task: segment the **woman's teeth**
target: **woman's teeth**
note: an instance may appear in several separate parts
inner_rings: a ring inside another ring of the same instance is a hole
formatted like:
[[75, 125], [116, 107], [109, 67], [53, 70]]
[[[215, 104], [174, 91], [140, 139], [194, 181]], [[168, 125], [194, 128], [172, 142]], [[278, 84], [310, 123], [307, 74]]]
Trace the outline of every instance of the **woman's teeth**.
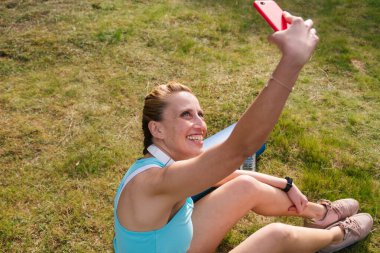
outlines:
[[191, 136], [187, 136], [187, 139], [192, 140], [198, 141], [202, 141], [203, 140], [203, 136], [199, 135], [193, 135]]

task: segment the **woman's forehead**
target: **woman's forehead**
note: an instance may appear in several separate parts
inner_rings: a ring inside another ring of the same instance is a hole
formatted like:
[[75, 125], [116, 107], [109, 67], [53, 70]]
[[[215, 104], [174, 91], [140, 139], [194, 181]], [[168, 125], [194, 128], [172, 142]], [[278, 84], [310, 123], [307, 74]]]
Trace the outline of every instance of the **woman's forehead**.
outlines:
[[184, 91], [180, 91], [182, 92], [177, 92], [171, 95], [167, 98], [168, 106], [168, 108], [176, 110], [181, 110], [186, 108], [189, 109], [196, 109], [200, 111], [201, 107], [198, 100], [192, 93]]

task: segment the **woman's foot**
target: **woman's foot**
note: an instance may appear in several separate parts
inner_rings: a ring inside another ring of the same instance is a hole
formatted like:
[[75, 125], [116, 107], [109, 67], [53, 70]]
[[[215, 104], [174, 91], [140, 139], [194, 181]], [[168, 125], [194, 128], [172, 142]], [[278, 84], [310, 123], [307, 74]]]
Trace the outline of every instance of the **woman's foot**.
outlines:
[[323, 253], [330, 253], [338, 251], [355, 243], [363, 239], [368, 235], [372, 228], [373, 224], [373, 220], [370, 214], [366, 213], [360, 213], [348, 218], [347, 217], [344, 221], [340, 221], [334, 224], [327, 228], [328, 229], [338, 226], [341, 228], [344, 233], [343, 241], [336, 243], [334, 243], [323, 249], [318, 252]]
[[343, 199], [332, 202], [327, 200], [322, 199], [316, 203], [323, 205], [326, 209], [326, 213], [323, 218], [319, 220], [313, 219], [304, 219], [304, 226], [306, 227], [323, 229], [334, 223], [338, 222], [357, 213], [359, 208], [359, 202], [354, 199]]

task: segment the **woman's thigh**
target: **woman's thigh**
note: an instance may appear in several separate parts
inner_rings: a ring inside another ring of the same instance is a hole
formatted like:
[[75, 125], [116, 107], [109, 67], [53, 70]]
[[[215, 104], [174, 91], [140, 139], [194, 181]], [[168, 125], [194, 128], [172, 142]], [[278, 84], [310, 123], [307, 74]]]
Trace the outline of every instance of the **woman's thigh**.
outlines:
[[291, 240], [289, 232], [288, 234], [289, 229], [286, 229], [286, 225], [278, 223], [273, 223], [264, 227], [257, 231], [241, 243], [229, 253], [253, 253], [251, 252], [258, 253], [277, 253], [286, 252], [283, 247], [284, 247], [283, 242], [284, 240], [288, 241]]
[[248, 213], [253, 208], [254, 202], [254, 196], [257, 191], [257, 181], [248, 176], [240, 176], [221, 186], [197, 202], [196, 202], [193, 213], [192, 218], [194, 229], [194, 233], [189, 252], [199, 252], [203, 253], [210, 252], [214, 252], [216, 248], [229, 230], [236, 224], [238, 220]]
[[332, 243], [338, 231], [343, 234], [344, 233], [340, 229], [333, 231], [334, 230], [317, 229], [293, 226], [279, 223], [273, 223], [264, 227], [257, 231], [232, 250], [230, 253], [274, 253], [285, 253], [289, 252], [294, 253], [311, 253], [316, 252]]

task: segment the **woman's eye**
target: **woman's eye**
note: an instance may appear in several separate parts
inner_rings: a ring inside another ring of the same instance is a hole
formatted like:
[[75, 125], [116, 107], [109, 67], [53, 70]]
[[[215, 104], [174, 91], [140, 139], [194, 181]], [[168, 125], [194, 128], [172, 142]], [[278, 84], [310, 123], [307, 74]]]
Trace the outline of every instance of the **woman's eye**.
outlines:
[[204, 113], [203, 112], [199, 112], [198, 115], [199, 117], [204, 118]]
[[182, 113], [181, 112], [181, 117], [187, 117], [191, 116], [190, 112], [186, 111]]

